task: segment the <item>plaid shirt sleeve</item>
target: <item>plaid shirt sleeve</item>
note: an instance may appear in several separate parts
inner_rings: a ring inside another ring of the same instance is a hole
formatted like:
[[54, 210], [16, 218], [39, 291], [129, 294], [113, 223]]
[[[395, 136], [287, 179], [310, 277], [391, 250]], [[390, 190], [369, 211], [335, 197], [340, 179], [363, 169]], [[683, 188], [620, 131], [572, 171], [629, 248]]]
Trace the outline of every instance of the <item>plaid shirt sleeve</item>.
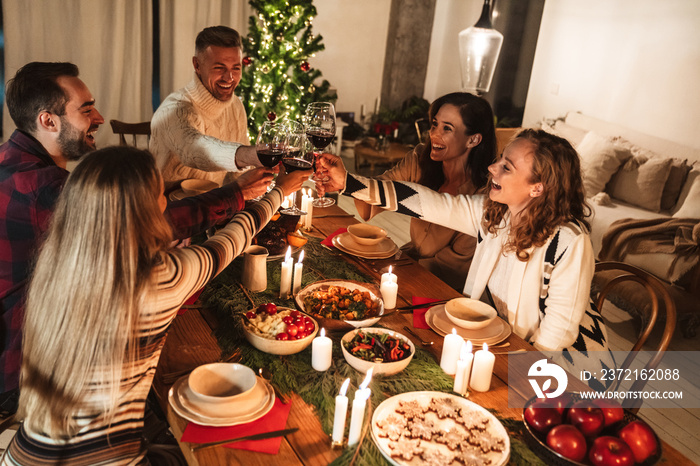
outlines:
[[189, 197], [176, 201], [169, 201], [164, 214], [173, 229], [174, 239], [184, 239], [189, 238], [211, 227], [219, 224], [231, 218], [235, 213], [244, 208], [245, 204], [241, 190], [234, 182], [223, 187], [200, 195]]

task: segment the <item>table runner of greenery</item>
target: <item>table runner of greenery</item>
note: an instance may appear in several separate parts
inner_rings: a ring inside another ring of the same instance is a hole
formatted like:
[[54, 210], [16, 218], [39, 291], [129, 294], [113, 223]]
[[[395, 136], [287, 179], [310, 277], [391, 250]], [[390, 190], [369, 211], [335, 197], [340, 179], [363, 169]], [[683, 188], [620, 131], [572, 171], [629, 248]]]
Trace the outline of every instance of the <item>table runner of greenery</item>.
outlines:
[[[294, 307], [294, 300], [278, 298], [281, 269], [280, 261], [268, 261], [267, 268], [268, 286], [266, 291], [255, 293], [242, 289], [239, 279], [244, 259], [238, 258], [206, 287], [200, 299], [219, 321], [215, 334], [225, 356], [239, 351], [241, 363], [253, 368], [266, 368], [272, 373], [272, 383], [283, 393], [295, 392], [307, 403], [314, 406], [324, 431], [329, 434], [332, 430], [335, 398], [341, 385], [346, 378], [350, 378], [352, 388], [347, 392], [350, 398], [365, 377], [346, 363], [339, 342], [341, 335], [329, 334], [334, 341], [332, 367], [324, 372], [317, 372], [311, 366], [311, 346], [296, 355], [280, 356], [264, 353], [253, 348], [244, 338], [241, 319], [238, 315], [264, 303], [273, 302], [280, 306]], [[387, 377], [375, 376], [370, 386], [372, 390], [371, 404], [375, 407], [388, 398], [396, 394], [413, 391], [431, 391], [452, 392], [453, 379], [444, 373], [430, 353], [418, 348], [408, 368], [396, 375]], [[372, 283], [374, 279], [360, 271], [357, 267], [341, 259], [338, 252], [328, 250], [315, 238], [310, 238], [305, 247], [304, 270], [302, 282], [303, 286], [327, 278], [350, 280]], [[369, 435], [363, 441], [355, 462], [359, 465], [387, 464]], [[537, 464], [537, 458], [521, 441], [511, 436], [511, 460], [518, 464]], [[333, 464], [338, 465], [349, 464], [355, 453], [355, 448], [347, 448]], [[518, 423], [498, 416], [508, 430], [520, 437]]]

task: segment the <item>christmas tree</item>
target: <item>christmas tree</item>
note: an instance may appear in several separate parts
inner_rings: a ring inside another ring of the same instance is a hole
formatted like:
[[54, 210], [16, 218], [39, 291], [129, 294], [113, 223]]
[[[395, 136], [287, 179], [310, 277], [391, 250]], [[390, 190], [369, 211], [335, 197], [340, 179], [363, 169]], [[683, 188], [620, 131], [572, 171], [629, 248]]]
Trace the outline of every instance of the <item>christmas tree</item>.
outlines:
[[247, 111], [249, 133], [253, 138], [264, 121], [285, 117], [300, 121], [307, 105], [315, 101], [335, 101], [337, 97], [329, 92], [330, 83], [324, 79], [320, 84], [315, 82], [322, 75], [320, 71], [311, 67], [308, 58], [325, 49], [320, 35], [313, 36], [312, 23], [317, 11], [310, 0], [250, 0], [249, 3], [258, 14], [249, 18], [249, 31], [247, 40], [243, 40], [243, 74], [239, 86], [239, 95]]

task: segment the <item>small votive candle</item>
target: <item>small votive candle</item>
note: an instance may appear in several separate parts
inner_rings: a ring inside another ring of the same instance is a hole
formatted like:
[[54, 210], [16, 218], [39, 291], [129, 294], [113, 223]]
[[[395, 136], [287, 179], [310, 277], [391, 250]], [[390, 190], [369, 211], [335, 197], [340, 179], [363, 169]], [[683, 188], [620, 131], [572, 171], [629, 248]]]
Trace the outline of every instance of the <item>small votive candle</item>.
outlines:
[[394, 282], [389, 279], [385, 280], [387, 281], [382, 281], [380, 288], [380, 293], [381, 293], [385, 309], [394, 309], [396, 306], [398, 290], [398, 285]]
[[312, 367], [317, 371], [325, 371], [329, 369], [332, 361], [332, 340], [325, 336], [325, 329], [322, 328], [318, 337], [314, 338], [312, 342]]
[[340, 389], [339, 393], [335, 399], [335, 407], [332, 437], [332, 444], [338, 446], [342, 445], [343, 441], [346, 421], [348, 404], [348, 399], [346, 395], [350, 380], [349, 378], [346, 378]]
[[300, 291], [302, 284], [303, 263], [304, 254], [304, 250], [302, 250], [299, 255], [298, 260], [294, 266], [292, 294], [295, 295]]
[[472, 345], [471, 341], [468, 341], [462, 346], [460, 358], [457, 362], [457, 366], [456, 371], [453, 391], [464, 396], [468, 389], [469, 382], [473, 359], [472, 349]]
[[452, 333], [445, 336], [444, 338], [442, 351], [440, 365], [444, 372], [450, 375], [454, 375], [456, 371], [457, 363], [460, 356], [461, 349], [464, 342], [463, 338], [459, 335], [457, 335], [456, 331], [453, 327]]
[[287, 298], [290, 292], [291, 288], [292, 280], [293, 264], [293, 260], [291, 256], [291, 246], [289, 246], [285, 255], [285, 259], [282, 263], [281, 275], [280, 280], [280, 298]]
[[350, 426], [348, 438], [348, 446], [356, 445], [359, 442], [361, 435], [367, 401], [372, 393], [368, 387], [371, 380], [372, 373], [372, 369], [370, 369], [359, 389], [356, 391], [352, 407]]
[[488, 351], [488, 346], [485, 342], [483, 345], [483, 349], [476, 352], [474, 356], [472, 374], [471, 373], [470, 385], [473, 390], [481, 392], [489, 391], [495, 360], [495, 355]]

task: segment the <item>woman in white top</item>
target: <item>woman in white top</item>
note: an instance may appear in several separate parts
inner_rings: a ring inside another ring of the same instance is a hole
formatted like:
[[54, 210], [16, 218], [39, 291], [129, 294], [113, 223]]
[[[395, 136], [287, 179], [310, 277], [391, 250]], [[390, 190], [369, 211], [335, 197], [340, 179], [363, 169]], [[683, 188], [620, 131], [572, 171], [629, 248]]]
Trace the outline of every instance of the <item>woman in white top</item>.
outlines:
[[[492, 300], [500, 315], [511, 324], [514, 332], [541, 350], [563, 352], [564, 361], [574, 365], [576, 359], [585, 358], [576, 365], [591, 367], [591, 361], [609, 367], [614, 363], [607, 349], [605, 326], [589, 295], [594, 268], [594, 255], [588, 233], [590, 210], [585, 201], [578, 154], [566, 140], [541, 131], [527, 129], [521, 132], [489, 169], [488, 195], [459, 195], [441, 194], [414, 183], [374, 180], [347, 173], [338, 158], [324, 154], [322, 163], [332, 179], [321, 190], [341, 190], [347, 195], [371, 204], [433, 222], [477, 237], [478, 243], [463, 291], [465, 295], [484, 300]], [[606, 352], [589, 356], [575, 353], [597, 350]]]

